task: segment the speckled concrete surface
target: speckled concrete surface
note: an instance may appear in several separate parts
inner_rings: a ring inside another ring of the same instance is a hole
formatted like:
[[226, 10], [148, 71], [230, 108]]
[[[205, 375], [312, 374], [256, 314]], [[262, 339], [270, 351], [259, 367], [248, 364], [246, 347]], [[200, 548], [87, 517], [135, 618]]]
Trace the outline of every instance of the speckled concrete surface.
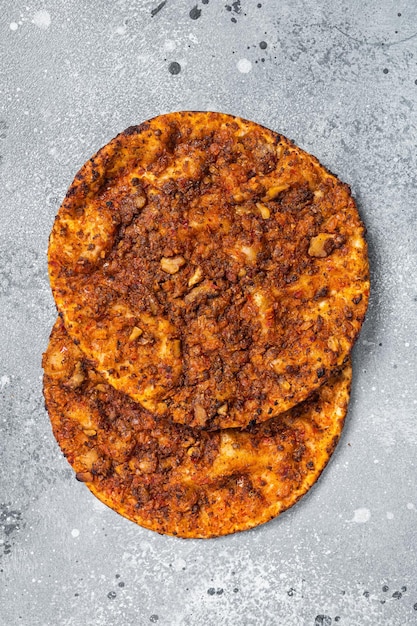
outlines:
[[[0, 15], [0, 235], [0, 472], [0, 625], [192, 625], [237, 624], [402, 626], [417, 623], [416, 347], [417, 63], [417, 5], [414, 0], [303, 0], [219, 1], [73, 0], [32, 3], [2, 0]], [[287, 134], [350, 184], [368, 228], [373, 284], [369, 315], [354, 354], [355, 375], [351, 406], [343, 438], [321, 480], [297, 506], [269, 524], [249, 532], [217, 540], [187, 541], [160, 536], [133, 525], [99, 503], [75, 478], [53, 439], [42, 399], [40, 361], [55, 315], [46, 269], [47, 239], [56, 211], [77, 169], [93, 152], [126, 127], [163, 112], [182, 109], [213, 109], [245, 116]]]

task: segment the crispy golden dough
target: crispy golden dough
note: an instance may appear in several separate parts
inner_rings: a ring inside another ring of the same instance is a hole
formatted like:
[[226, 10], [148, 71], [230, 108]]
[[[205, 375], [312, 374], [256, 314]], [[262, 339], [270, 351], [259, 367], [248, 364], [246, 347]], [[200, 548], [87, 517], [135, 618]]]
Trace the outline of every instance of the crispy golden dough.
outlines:
[[346, 360], [362, 324], [367, 307], [369, 288], [367, 249], [362, 224], [349, 189], [315, 159], [281, 136], [252, 122], [222, 114], [184, 112], [160, 116], [137, 127], [131, 127], [110, 142], [81, 168], [68, 192], [54, 224], [49, 247], [49, 271], [54, 296], [68, 332], [109, 383], [155, 413], [194, 427], [215, 429], [261, 422], [292, 407], [325, 382]]
[[68, 336], [62, 323], [58, 321], [53, 329], [48, 349], [44, 356], [44, 394], [55, 437], [77, 475], [99, 499], [122, 515], [142, 526], [162, 533], [184, 537], [206, 538], [245, 530], [266, 522], [294, 504], [316, 481], [329, 459], [339, 439], [348, 405], [351, 369], [347, 364], [341, 374], [333, 377], [307, 400], [283, 415], [245, 430], [231, 429], [210, 432], [181, 425], [153, 416], [125, 395], [108, 385], [89, 363]]

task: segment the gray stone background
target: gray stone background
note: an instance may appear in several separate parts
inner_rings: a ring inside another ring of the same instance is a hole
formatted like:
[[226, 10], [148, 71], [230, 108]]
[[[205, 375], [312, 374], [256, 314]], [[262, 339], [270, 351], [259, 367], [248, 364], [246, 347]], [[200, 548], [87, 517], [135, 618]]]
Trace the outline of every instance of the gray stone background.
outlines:
[[[0, 625], [204, 625], [405, 625], [417, 623], [416, 355], [417, 59], [417, 3], [413, 0], [242, 0], [226, 4], [228, 0], [108, 0], [2, 0], [0, 4], [0, 400]], [[211, 109], [241, 115], [288, 135], [351, 185], [368, 229], [373, 287], [368, 317], [354, 352], [354, 382], [350, 410], [342, 440], [320, 481], [299, 504], [272, 522], [252, 531], [216, 540], [192, 541], [160, 536], [130, 523], [99, 503], [75, 478], [54, 440], [43, 404], [40, 363], [56, 313], [48, 284], [46, 258], [48, 237], [57, 209], [76, 171], [90, 155], [124, 128], [160, 113], [180, 109]]]

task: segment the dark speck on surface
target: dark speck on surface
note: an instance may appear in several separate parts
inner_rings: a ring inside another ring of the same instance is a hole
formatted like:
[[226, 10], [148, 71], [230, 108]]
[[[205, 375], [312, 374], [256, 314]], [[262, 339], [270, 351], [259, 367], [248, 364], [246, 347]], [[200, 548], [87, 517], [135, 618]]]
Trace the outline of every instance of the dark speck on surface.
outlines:
[[176, 75], [180, 73], [181, 69], [181, 67], [179, 63], [177, 62], [171, 62], [168, 68], [169, 72], [173, 75]]
[[414, 610], [417, 611], [417, 604], [416, 602], [413, 606]]
[[234, 593], [238, 593], [239, 591], [239, 589], [238, 588], [234, 588], [233, 591]]
[[22, 524], [22, 515], [21, 511], [9, 509], [10, 503], [4, 504], [0, 502], [0, 528], [5, 536], [6, 540], [0, 545], [0, 549], [2, 549], [4, 555], [7, 555], [11, 553], [14, 540], [13, 542], [15, 536], [20, 529]]
[[335, 622], [339, 622], [341, 618], [339, 617], [341, 616], [336, 616], [334, 619]]
[[123, 588], [125, 585], [126, 584], [122, 581], [118, 583], [118, 586], [121, 588]]
[[236, 18], [232, 17], [231, 20], [233, 23], [237, 23], [237, 22]]
[[314, 626], [331, 626], [332, 622], [332, 620], [330, 616], [326, 615], [317, 615], [315, 619], [315, 621]]
[[364, 591], [363, 594], [364, 597], [369, 598], [370, 594], [370, 592], [368, 591]]
[[202, 12], [201, 9], [200, 10], [196, 4], [190, 11], [189, 15], [191, 19], [196, 20], [200, 17]]
[[399, 591], [395, 591], [392, 595], [392, 597], [398, 600], [402, 598], [402, 593]]
[[260, 4], [259, 2], [257, 5], [257, 8], [261, 8], [262, 6], [261, 2]]
[[389, 72], [388, 68], [384, 68], [383, 71], [384, 74], [388, 74]]
[[212, 596], [215, 595], [216, 592], [214, 588], [210, 588], [207, 590], [207, 594]]
[[0, 139], [6, 139], [7, 135], [6, 130], [7, 132], [8, 127], [6, 122], [4, 120], [0, 120]]
[[222, 595], [224, 593], [224, 589], [222, 588], [218, 588], [216, 591], [216, 595]]
[[153, 17], [166, 5], [167, 1], [168, 0], [164, 0], [157, 6], [153, 9], [151, 11], [151, 17]]
[[[240, 0], [236, 0], [230, 4], [226, 4], [225, 6], [226, 10], [230, 12], [232, 11], [236, 14], [241, 14], [241, 5]], [[236, 22], [236, 18], [232, 18], [232, 22]]]
[[112, 591], [110, 591], [107, 595], [108, 598], [111, 599], [115, 599], [117, 595], [116, 592]]
[[407, 587], [406, 586], [402, 586], [401, 589], [401, 590], [403, 593], [407, 591]]
[[287, 592], [287, 595], [291, 597], [294, 595], [295, 589], [291, 587]]
[[259, 44], [259, 47], [264, 50], [267, 48], [267, 43], [265, 41], [261, 41]]
[[159, 616], [156, 614], [152, 614], [149, 619], [151, 621], [149, 622], [155, 623], [159, 620]]
[[383, 585], [382, 590], [383, 592], [387, 592], [389, 589], [390, 588], [386, 585]]

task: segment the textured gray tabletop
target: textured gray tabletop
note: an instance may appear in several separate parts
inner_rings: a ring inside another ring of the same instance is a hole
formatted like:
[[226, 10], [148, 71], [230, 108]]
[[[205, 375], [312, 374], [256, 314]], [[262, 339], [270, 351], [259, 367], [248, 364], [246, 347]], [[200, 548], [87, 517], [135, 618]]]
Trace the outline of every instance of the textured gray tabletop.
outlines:
[[[417, 5], [415, 0], [239, 0], [226, 4], [227, 0], [114, 0], [73, 0], [41, 2], [2, 0], [0, 18], [0, 399], [0, 625], [205, 625], [223, 624], [334, 625], [405, 625], [417, 623], [416, 311], [417, 307], [416, 235], [417, 195]], [[321, 480], [300, 503], [277, 519], [255, 530], [216, 540], [182, 540], [161, 536], [136, 526], [100, 504], [74, 476], [54, 440], [43, 404], [40, 362], [56, 312], [48, 284], [46, 258], [48, 237], [56, 211], [77, 169], [94, 152], [124, 128], [163, 112], [186, 109], [217, 110], [244, 116], [288, 135], [351, 185], [367, 228], [372, 268], [372, 296], [366, 323], [354, 352], [354, 382], [350, 409], [343, 437]]]

